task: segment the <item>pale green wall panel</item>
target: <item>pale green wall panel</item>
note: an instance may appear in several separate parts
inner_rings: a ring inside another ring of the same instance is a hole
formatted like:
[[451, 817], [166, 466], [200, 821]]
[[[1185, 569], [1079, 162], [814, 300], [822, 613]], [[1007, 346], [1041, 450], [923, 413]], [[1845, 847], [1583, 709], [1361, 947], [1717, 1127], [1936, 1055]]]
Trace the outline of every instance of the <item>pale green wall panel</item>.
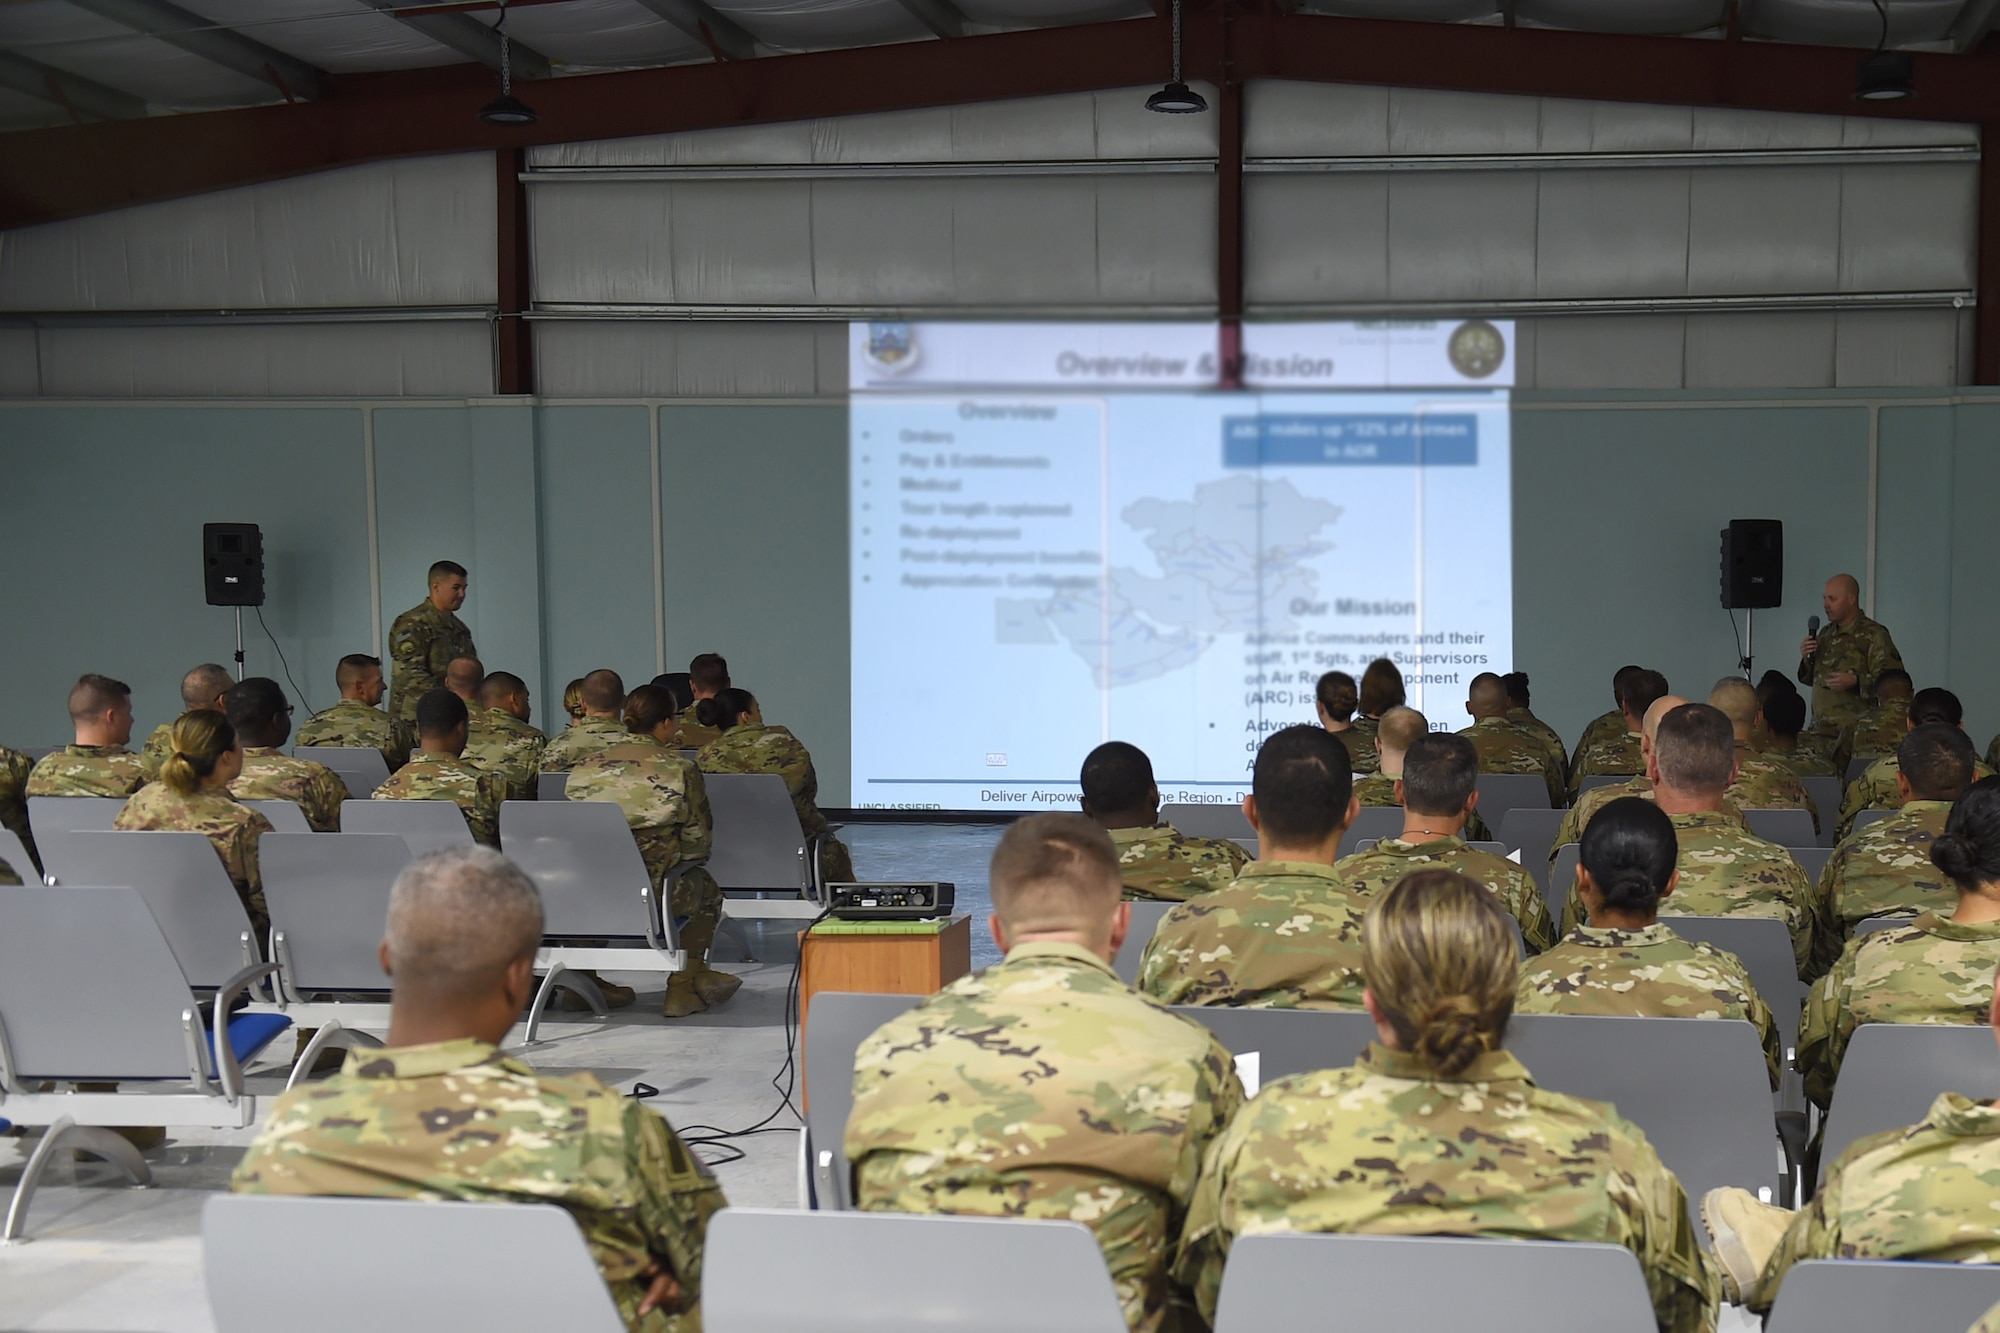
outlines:
[[1878, 522], [1877, 582], [1873, 605], [1863, 607], [1889, 627], [1918, 687], [1944, 682], [1950, 663], [1955, 585], [1952, 573], [1953, 509], [1951, 494], [1957, 418], [1963, 409], [1936, 407], [1884, 407], [1879, 413]]

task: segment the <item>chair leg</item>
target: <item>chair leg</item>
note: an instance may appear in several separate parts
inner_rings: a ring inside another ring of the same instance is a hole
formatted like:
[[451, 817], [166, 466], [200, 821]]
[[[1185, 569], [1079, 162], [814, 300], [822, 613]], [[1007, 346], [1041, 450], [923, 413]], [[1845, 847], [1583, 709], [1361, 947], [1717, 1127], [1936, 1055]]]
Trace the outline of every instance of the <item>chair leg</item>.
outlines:
[[536, 1041], [540, 1021], [549, 999], [558, 986], [582, 997], [591, 1008], [595, 1017], [602, 1018], [608, 1016], [608, 1007], [596, 985], [587, 977], [557, 961], [552, 963], [534, 999], [522, 1045], [531, 1045]]
[[744, 962], [755, 964], [759, 962], [741, 923], [725, 913], [718, 922], [719, 929], [730, 937], [740, 951]]
[[102, 1128], [79, 1126], [68, 1116], [62, 1116], [48, 1127], [42, 1140], [28, 1160], [9, 1207], [4, 1225], [0, 1230], [0, 1244], [23, 1244], [29, 1239], [22, 1234], [28, 1208], [42, 1172], [58, 1151], [84, 1152], [103, 1159], [118, 1167], [137, 1188], [151, 1185], [150, 1168], [134, 1147], [123, 1137]]
[[298, 1058], [286, 1084], [286, 1092], [308, 1077], [318, 1056], [324, 1049], [336, 1047], [343, 1049], [379, 1049], [384, 1045], [383, 1041], [367, 1033], [347, 1028], [337, 1020], [332, 1020], [318, 1030]]

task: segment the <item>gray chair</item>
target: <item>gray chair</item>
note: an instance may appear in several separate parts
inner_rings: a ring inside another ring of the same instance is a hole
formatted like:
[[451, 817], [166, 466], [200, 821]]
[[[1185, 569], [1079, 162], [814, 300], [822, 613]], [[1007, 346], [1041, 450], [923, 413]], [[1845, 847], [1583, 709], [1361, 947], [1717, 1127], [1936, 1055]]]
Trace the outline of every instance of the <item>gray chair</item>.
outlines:
[[1788, 846], [1787, 849], [1810, 880], [1817, 884], [1833, 854], [1834, 848], [1830, 846]]
[[[114, 1163], [136, 1186], [150, 1183], [150, 1170], [131, 1145], [105, 1127], [144, 1126], [246, 1129], [256, 1120], [255, 1098], [244, 1093], [239, 1058], [247, 1058], [289, 1025], [268, 1015], [228, 1015], [241, 990], [272, 968], [261, 963], [239, 969], [217, 992], [210, 1015], [225, 1040], [213, 1041], [172, 949], [138, 891], [125, 887], [47, 889], [0, 887], [0, 1120], [48, 1129], [25, 1165], [0, 1232], [0, 1242], [20, 1239], [37, 1182], [57, 1154], [80, 1150]], [[78, 1082], [113, 1082], [115, 1091], [82, 1091]], [[141, 835], [96, 833], [100, 839]]]
[[1176, 904], [1171, 902], [1139, 900], [1130, 903], [1130, 929], [1113, 962], [1113, 968], [1128, 985], [1136, 984], [1144, 952], [1162, 920]]
[[91, 831], [71, 833], [48, 846], [48, 869], [59, 885], [123, 885], [138, 890], [173, 950], [188, 984], [198, 989], [220, 988], [243, 969], [262, 961], [247, 912], [209, 839], [200, 833], [176, 831]]
[[1975, 1100], [1992, 1098], [2000, 1087], [2000, 1068], [1993, 1031], [1983, 1023], [1971, 1025], [1863, 1024], [1856, 1028], [1842, 1060], [1822, 1130], [1820, 1179], [1842, 1152], [1861, 1137], [1922, 1122], [1939, 1094], [1952, 1090]]
[[[1758, 837], [1781, 846], [1807, 846], [1819, 843], [1821, 834], [1814, 827], [1812, 813], [1800, 808], [1774, 808], [1770, 809], [1746, 809], [1744, 814], [1751, 833]], [[1837, 820], [1837, 811], [1826, 815], [1830, 823]]]
[[1510, 850], [1520, 850], [1522, 864], [1546, 894], [1549, 875], [1549, 857], [1567, 811], [1548, 809], [1517, 809], [1508, 812], [1497, 824], [1489, 822], [1498, 839]]
[[17, 874], [24, 884], [39, 883], [39, 872], [35, 860], [29, 856], [24, 845], [12, 830], [0, 828], [0, 861], [5, 861]]
[[1337, 856], [1344, 857], [1353, 854], [1361, 843], [1394, 836], [1402, 830], [1405, 810], [1398, 806], [1383, 807], [1362, 807], [1353, 822], [1343, 834], [1338, 845]]
[[438, 799], [414, 800], [382, 800], [351, 798], [341, 803], [340, 826], [343, 832], [401, 835], [408, 844], [413, 855], [421, 856], [437, 850], [474, 846], [474, 841], [464, 812], [454, 801]]
[[559, 772], [546, 772], [539, 774], [537, 782], [537, 799], [544, 801], [557, 801], [566, 799], [566, 789], [569, 778], [567, 770]]
[[1832, 833], [1836, 824], [1844, 789], [1839, 779], [1831, 776], [1802, 776], [1800, 780], [1820, 814], [1823, 828], [1823, 841], [1830, 846]]
[[1862, 777], [1865, 772], [1875, 761], [1883, 756], [1879, 754], [1855, 755], [1850, 761], [1845, 776], [1844, 787], [1850, 787]]
[[[1126, 1324], [1098, 1243], [1090, 1230], [1077, 1222], [956, 1216], [729, 1208], [710, 1219], [704, 1248], [701, 1315], [707, 1333], [1015, 1333], [1123, 1333]], [[783, 1255], [783, 1280], [774, 1280], [772, 1257]]]
[[366, 800], [389, 776], [389, 767], [378, 749], [363, 747], [298, 746], [293, 749], [294, 757], [316, 761], [334, 771], [342, 780], [351, 798]]
[[817, 899], [817, 840], [807, 840], [782, 778], [774, 774], [704, 774], [713, 822], [713, 833], [707, 869], [728, 897], [724, 913], [739, 919], [781, 919], [810, 920], [820, 915], [823, 906]]
[[1240, 802], [1186, 803], [1164, 804], [1160, 807], [1159, 818], [1185, 835], [1220, 839], [1255, 837], [1255, 831], [1244, 812]]
[[845, 1126], [852, 1108], [852, 1082], [856, 1051], [862, 1042], [884, 1024], [916, 1006], [924, 998], [916, 995], [822, 992], [813, 996], [805, 1018], [804, 1059], [806, 1106], [802, 1151], [807, 1155], [807, 1180], [800, 1206], [836, 1210], [852, 1208], [851, 1180], [843, 1146]]
[[1692, 1225], [1699, 1226], [1698, 1203], [1709, 1189], [1725, 1185], [1768, 1190], [1767, 1201], [1777, 1202], [1783, 1181], [1765, 1052], [1753, 1026], [1745, 1020], [1692, 1021], [1679, 1018], [1522, 1014], [1511, 1019], [1506, 1044], [1545, 1089], [1609, 1103], [1639, 1127], [1685, 1188]]
[[299, 806], [289, 800], [249, 800], [241, 803], [264, 814], [278, 833], [292, 834], [312, 832], [303, 812]]
[[1551, 807], [1547, 781], [1537, 774], [1479, 773], [1475, 781], [1479, 799], [1478, 810], [1489, 827], [1497, 828], [1508, 812], [1514, 809], [1546, 809]]
[[1258, 1082], [1263, 1083], [1296, 1074], [1351, 1064], [1377, 1035], [1371, 1018], [1363, 1011], [1248, 1008], [1225, 1006], [1173, 1006], [1173, 1012], [1203, 1024], [1236, 1058], [1256, 1054]]
[[1898, 812], [1897, 810], [1878, 807], [1871, 807], [1857, 812], [1850, 834], [1887, 818]]
[[549, 991], [561, 984], [591, 1000], [596, 990], [571, 972], [595, 967], [666, 974], [686, 969], [687, 962], [672, 913], [666, 909], [677, 881], [701, 862], [688, 860], [672, 868], [657, 896], [622, 809], [611, 801], [505, 801], [500, 810], [502, 850], [535, 880], [543, 895], [544, 943], [537, 955], [537, 967], [546, 970], [524, 1040], [533, 1042]]
[[1563, 920], [1563, 914], [1574, 885], [1580, 860], [1580, 844], [1570, 843], [1557, 849], [1544, 894], [1552, 919], [1560, 930]]
[[1266, 1333], [1281, 1329], [1479, 1329], [1483, 1333], [1548, 1333], [1552, 1330], [1587, 1330], [1591, 1333], [1654, 1333], [1656, 1322], [1643, 1270], [1630, 1250], [1612, 1244], [1443, 1236], [1388, 1236], [1341, 1234], [1249, 1234], [1231, 1245], [1218, 1299], [1214, 1333]]
[[120, 797], [29, 797], [27, 801], [30, 823], [44, 867], [50, 874], [50, 856], [71, 832], [89, 830], [111, 830], [127, 799]]
[[1913, 910], [1907, 912], [1880, 914], [1868, 917], [1856, 923], [1853, 932], [1853, 937], [1907, 924], [1918, 913]]
[[[1778, 918], [1661, 915], [1661, 921], [1685, 939], [1705, 943], [1730, 952], [1742, 962], [1758, 992], [1771, 1009], [1784, 1051], [1789, 1053], [1796, 1048], [1806, 985], [1798, 978], [1793, 943], [1786, 922]], [[1670, 896], [1663, 904], [1670, 912], [1674, 902]]]
[[1636, 774], [1594, 774], [1581, 779], [1578, 784], [1578, 797], [1579, 803], [1583, 794], [1602, 787], [1625, 784], [1630, 781]]
[[217, 1333], [267, 1333], [277, 1310], [288, 1333], [346, 1333], [356, 1325], [355, 1311], [343, 1302], [299, 1299], [330, 1271], [353, 1275], [370, 1291], [367, 1323], [373, 1333], [430, 1333], [449, 1328], [574, 1330], [578, 1333], [624, 1333], [625, 1326], [572, 1215], [554, 1204], [441, 1202], [320, 1197], [217, 1195], [206, 1199], [202, 1215], [204, 1281]]
[[1764, 1324], [1765, 1333], [1875, 1333], [1892, 1328], [1899, 1333], [1963, 1333], [2000, 1299], [2000, 1267], [1984, 1264], [1842, 1259], [1808, 1261], [1794, 1265], [1786, 1274], [1773, 1307]]

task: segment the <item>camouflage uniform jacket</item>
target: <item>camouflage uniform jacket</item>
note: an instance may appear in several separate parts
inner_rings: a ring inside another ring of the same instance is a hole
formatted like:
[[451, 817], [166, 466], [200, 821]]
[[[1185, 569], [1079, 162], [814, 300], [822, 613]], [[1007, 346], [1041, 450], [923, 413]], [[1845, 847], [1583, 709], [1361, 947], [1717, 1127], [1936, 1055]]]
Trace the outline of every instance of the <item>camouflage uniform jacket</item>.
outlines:
[[1662, 1333], [1699, 1333], [1713, 1328], [1720, 1289], [1689, 1223], [1683, 1191], [1639, 1129], [1606, 1105], [1539, 1089], [1513, 1054], [1489, 1051], [1452, 1079], [1441, 1078], [1418, 1057], [1373, 1043], [1354, 1065], [1270, 1082], [1229, 1125], [1208, 1157], [1190, 1214], [1175, 1273], [1192, 1289], [1203, 1315], [1213, 1318], [1225, 1259], [1236, 1236], [1276, 1232], [1491, 1236], [1611, 1243], [1630, 1249], [1641, 1263]]
[[[1792, 937], [1799, 976], [1810, 980], [1825, 968], [1820, 956], [1822, 924], [1816, 912], [1818, 900], [1814, 887], [1786, 849], [1756, 837], [1726, 812], [1714, 811], [1669, 816], [1677, 831], [1679, 883], [1672, 899], [1675, 911], [1684, 915], [1771, 917], [1784, 920]], [[1580, 897], [1571, 893], [1564, 911], [1561, 930], [1565, 936], [1583, 921]]]
[[1986, 1312], [1979, 1321], [1968, 1333], [2000, 1333], [2000, 1304], [1997, 1304]]
[[157, 780], [161, 768], [172, 752], [171, 737], [173, 722], [159, 724], [146, 738], [139, 751], [142, 766], [147, 782]]
[[1639, 733], [1624, 730], [1621, 714], [1621, 730], [1615, 733], [1607, 733], [1586, 743], [1580, 743], [1573, 762], [1568, 791], [1573, 798], [1580, 789], [1581, 780], [1586, 777], [1601, 775], [1645, 775], [1646, 767]]
[[392, 663], [389, 714], [407, 724], [414, 722], [417, 702], [427, 690], [442, 687], [449, 663], [456, 657], [478, 657], [471, 632], [455, 613], [441, 610], [427, 597], [422, 603], [396, 617], [391, 627], [389, 641]]
[[1335, 734], [1349, 753], [1352, 767], [1351, 772], [1366, 775], [1380, 770], [1380, 757], [1376, 745], [1379, 729], [1379, 719], [1357, 715], [1351, 719], [1347, 730]]
[[1785, 764], [1758, 754], [1739, 741], [1736, 747], [1738, 775], [1725, 792], [1725, 799], [1741, 809], [1803, 808], [1812, 815], [1816, 833], [1821, 829], [1821, 814], [1795, 771]]
[[858, 1048], [844, 1149], [853, 1165], [857, 1206], [869, 1210], [1061, 1219], [1082, 1222], [1095, 1232], [1131, 1330], [1171, 1328], [1168, 1270], [1205, 1152], [1244, 1100], [1230, 1055], [1206, 1029], [1131, 992], [1101, 959], [1075, 944], [1040, 943], [1016, 946], [1001, 963], [958, 981], [874, 1033]]
[[744, 724], [738, 725], [700, 750], [696, 760], [704, 773], [739, 774], [775, 773], [782, 777], [794, 803], [803, 830], [808, 838], [824, 833], [829, 825], [816, 806], [817, 776], [805, 745], [783, 727]]
[[1328, 864], [1254, 860], [1230, 887], [1178, 904], [1163, 917], [1144, 953], [1137, 989], [1167, 1004], [1252, 1007], [1358, 1009], [1362, 1008], [1361, 927], [1367, 903]]
[[468, 765], [499, 775], [506, 781], [510, 799], [536, 800], [542, 756], [550, 740], [543, 733], [504, 709], [469, 705], [468, 740], [461, 757]]
[[1824, 1185], [1794, 1219], [1746, 1303], [1752, 1311], [1767, 1311], [1792, 1264], [1815, 1258], [1886, 1259], [1991, 1265], [2000, 1261], [2000, 1213], [1992, 1204], [2000, 1180], [2000, 1108], [1947, 1092], [1936, 1098], [1922, 1123], [1858, 1139], [1827, 1171]]
[[1843, 840], [1829, 861], [1818, 884], [1821, 918], [1841, 940], [1851, 936], [1857, 923], [1871, 916], [1936, 910], [1948, 915], [1957, 906], [1957, 887], [1929, 861], [1929, 845], [1942, 832], [1953, 803], [1942, 801], [1913, 801], [1891, 816], [1866, 827]]
[[1566, 778], [1569, 761], [1568, 754], [1560, 735], [1553, 728], [1539, 718], [1527, 707], [1510, 708], [1506, 716], [1507, 720], [1532, 737], [1539, 738], [1549, 752], [1554, 762], [1556, 772]]
[[1743, 963], [1733, 954], [1703, 942], [1686, 940], [1661, 921], [1638, 929], [1578, 927], [1551, 949], [1523, 965], [1517, 988], [1515, 1012], [1599, 1015], [1743, 1019], [1754, 1025], [1764, 1046], [1772, 1087], [1778, 1088], [1783, 1053], [1771, 1009], [1759, 995]]
[[1760, 753], [1766, 759], [1783, 765], [1798, 777], [1840, 777], [1841, 772], [1833, 758], [1824, 750], [1801, 742], [1791, 749], [1781, 749], [1773, 746], [1763, 749]]
[[628, 735], [624, 741], [595, 752], [573, 768], [564, 792], [569, 800], [617, 802], [633, 832], [656, 888], [667, 871], [685, 859], [706, 859], [711, 849], [712, 819], [702, 773], [696, 766], [649, 736]]
[[[1798, 682], [1811, 686], [1812, 731], [1833, 735], [1862, 718], [1878, 677], [1886, 670], [1902, 669], [1904, 664], [1887, 628], [1858, 611], [1853, 621], [1845, 628], [1829, 622], [1817, 634], [1818, 651], [1812, 659], [1801, 659], [1797, 673]], [[1836, 691], [1823, 684], [1828, 675], [1837, 672], [1854, 672], [1859, 679], [1854, 690]]]
[[1840, 1064], [1855, 1029], [1864, 1023], [1985, 1024], [1991, 1003], [1996, 965], [2000, 965], [2000, 922], [1959, 923], [1926, 911], [1909, 924], [1875, 931], [1850, 941], [1828, 974], [1810, 991], [1801, 1025], [1797, 1059], [1809, 1095], [1822, 1107], [1828, 1106]]
[[1118, 850], [1125, 899], [1179, 901], [1228, 886], [1252, 857], [1233, 841], [1184, 835], [1167, 823], [1152, 826], [1106, 830]]
[[83, 796], [128, 797], [146, 783], [141, 758], [122, 746], [86, 746], [70, 744], [45, 756], [34, 765], [26, 784], [26, 796]]
[[[1614, 800], [1629, 796], [1655, 802], [1656, 797], [1651, 781], [1642, 773], [1625, 783], [1595, 788], [1581, 796], [1565, 815], [1551, 848], [1551, 865], [1562, 846], [1580, 842], [1584, 830], [1597, 812]], [[1748, 829], [1741, 810], [1726, 798], [1720, 811]]]
[[321, 746], [378, 749], [391, 773], [407, 762], [414, 747], [414, 739], [408, 727], [377, 708], [356, 699], [344, 699], [315, 715], [300, 727], [294, 741], [295, 746]]
[[663, 1119], [584, 1072], [547, 1076], [475, 1039], [351, 1052], [339, 1076], [284, 1092], [231, 1178], [233, 1193], [556, 1204], [573, 1215], [629, 1329], [637, 1333], [698, 1333], [698, 1313], [637, 1315], [649, 1282], [643, 1275], [657, 1262], [672, 1272], [691, 1307], [700, 1297], [705, 1225], [726, 1203], [720, 1186]]
[[299, 807], [314, 832], [338, 832], [340, 804], [349, 796], [343, 780], [330, 769], [316, 762], [286, 756], [273, 747], [245, 747], [243, 772], [228, 790], [237, 801], [264, 800], [288, 800]]
[[1890, 699], [1862, 713], [1841, 736], [1841, 747], [1849, 758], [1893, 753], [1909, 731], [1908, 718], [1911, 699]]
[[[1365, 776], [1353, 785], [1353, 795], [1362, 807], [1400, 807], [1401, 803], [1395, 792], [1395, 785], [1400, 779], [1400, 774], [1383, 774], [1378, 771]], [[1493, 841], [1494, 835], [1476, 809], [1469, 817], [1462, 831], [1463, 838], [1468, 842]]]
[[161, 784], [148, 784], [128, 800], [114, 822], [114, 829], [199, 832], [209, 838], [262, 941], [269, 923], [259, 868], [258, 838], [274, 829], [268, 818], [224, 793], [205, 791], [183, 796]]
[[1572, 753], [1572, 775], [1586, 749], [1599, 740], [1614, 738], [1628, 733], [1629, 729], [1622, 711], [1615, 708], [1589, 721], [1580, 735], [1576, 746]]
[[720, 738], [723, 733], [719, 729], [702, 724], [697, 718], [698, 703], [688, 707], [678, 716], [678, 734], [675, 743], [678, 748], [689, 748], [700, 749]]
[[547, 741], [539, 762], [539, 772], [546, 773], [573, 771], [585, 758], [608, 747], [624, 743], [631, 735], [618, 717], [586, 717]]
[[1493, 774], [1530, 774], [1542, 776], [1547, 784], [1551, 806], [1561, 805], [1565, 797], [1563, 775], [1540, 738], [1502, 717], [1484, 718], [1458, 733], [1472, 743], [1479, 757], [1479, 772]]
[[0, 746], [0, 826], [15, 833], [31, 856], [37, 856], [27, 813], [27, 784], [35, 763], [26, 755]]
[[[1838, 836], [1843, 840], [1849, 836], [1860, 813], [1868, 809], [1900, 809], [1903, 803], [1897, 780], [1900, 771], [1899, 760], [1893, 752], [1876, 758], [1855, 781], [1849, 784], [1844, 794], [1837, 829]], [[1993, 776], [1993, 770], [1979, 760], [1974, 762], [1974, 781]]]
[[1555, 930], [1543, 894], [1533, 878], [1520, 865], [1485, 850], [1470, 848], [1458, 835], [1443, 835], [1415, 844], [1399, 836], [1380, 840], [1375, 846], [1342, 859], [1334, 867], [1335, 874], [1351, 889], [1365, 898], [1385, 891], [1406, 875], [1424, 869], [1452, 870], [1486, 886], [1518, 923], [1528, 951], [1538, 953], [1555, 943]]
[[420, 751], [372, 793], [372, 800], [449, 800], [460, 806], [474, 840], [484, 846], [498, 848], [498, 808], [507, 795], [504, 780], [493, 774], [481, 772], [452, 755]]

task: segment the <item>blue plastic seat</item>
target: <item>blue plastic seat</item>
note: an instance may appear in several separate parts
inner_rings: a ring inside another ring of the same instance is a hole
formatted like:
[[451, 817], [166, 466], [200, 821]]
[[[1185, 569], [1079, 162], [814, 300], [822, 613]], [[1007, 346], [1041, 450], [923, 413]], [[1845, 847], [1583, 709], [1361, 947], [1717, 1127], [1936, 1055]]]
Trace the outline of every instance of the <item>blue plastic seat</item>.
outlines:
[[[265, 1012], [248, 1012], [231, 1015], [227, 1025], [229, 1044], [239, 1065], [252, 1058], [281, 1033], [292, 1026], [293, 1020], [287, 1015]], [[207, 1033], [211, 1063], [216, 1062], [215, 1035], [212, 1029]]]

